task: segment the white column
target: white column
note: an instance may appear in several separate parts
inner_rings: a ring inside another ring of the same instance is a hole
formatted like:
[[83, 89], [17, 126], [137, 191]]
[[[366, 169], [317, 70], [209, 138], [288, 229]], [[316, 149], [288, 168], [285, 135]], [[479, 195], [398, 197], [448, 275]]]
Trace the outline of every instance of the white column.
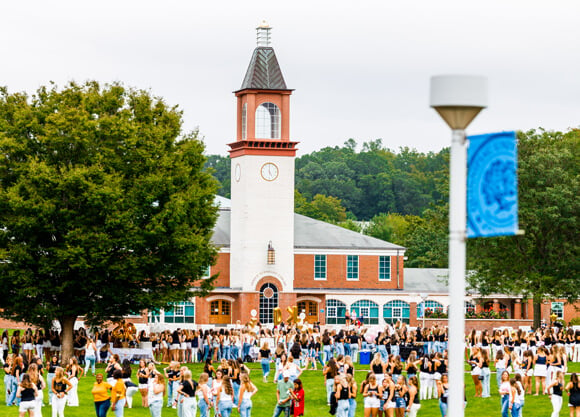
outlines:
[[465, 328], [464, 308], [465, 286], [466, 252], [466, 164], [467, 156], [465, 134], [464, 129], [453, 129], [452, 134], [452, 140], [450, 158], [449, 236], [449, 279], [450, 297], [449, 320], [449, 404], [448, 415], [455, 417], [464, 416], [464, 350]]

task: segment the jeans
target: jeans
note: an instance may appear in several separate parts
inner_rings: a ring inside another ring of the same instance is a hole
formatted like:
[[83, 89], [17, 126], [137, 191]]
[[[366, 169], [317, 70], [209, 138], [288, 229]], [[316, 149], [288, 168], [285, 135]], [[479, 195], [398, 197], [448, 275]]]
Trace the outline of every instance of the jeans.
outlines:
[[347, 356], [351, 356], [351, 347], [350, 343], [344, 343], [344, 355]]
[[227, 346], [223, 346], [222, 351], [222, 357], [228, 360], [231, 359], [230, 354], [230, 347], [228, 344]]
[[501, 417], [509, 417], [509, 403], [510, 395], [508, 394], [504, 394], [506, 395], [501, 395]]
[[234, 405], [232, 401], [220, 401], [218, 406], [219, 412], [221, 415], [221, 417], [230, 417], [233, 406]]
[[380, 344], [382, 345], [378, 345], [378, 352], [380, 353], [382, 362], [383, 361], [387, 361], [388, 359], [388, 353], [386, 347], [387, 346]]
[[163, 401], [156, 401], [154, 402], [150, 402], [149, 405], [149, 409], [152, 417], [161, 417], [161, 413], [163, 404]]
[[261, 365], [263, 373], [264, 378], [268, 377], [268, 376], [270, 372], [270, 363], [269, 359], [266, 358], [262, 358], [261, 361]]
[[501, 376], [503, 372], [504, 370], [505, 372], [505, 368], [496, 368], [496, 379], [498, 390], [501, 384]]
[[251, 417], [252, 401], [249, 399], [243, 399], [242, 403], [240, 405], [240, 410], [239, 412], [241, 417]]
[[127, 399], [123, 398], [117, 401], [115, 405], [115, 417], [123, 417], [124, 415], [124, 408], [126, 400]]
[[209, 406], [207, 402], [203, 398], [198, 401], [199, 416], [202, 417], [209, 417]]
[[237, 407], [238, 404], [239, 398], [239, 393], [240, 385], [236, 382], [232, 382], [232, 386], [234, 393], [234, 403]]
[[196, 397], [186, 397], [184, 398], [183, 399], [182, 406], [182, 410], [181, 417], [196, 417], [197, 409], [197, 402]]
[[317, 356], [316, 356], [322, 367], [324, 367], [325, 363], [322, 358], [323, 352], [319, 352], [321, 351], [317, 352]]
[[232, 345], [230, 348], [230, 359], [235, 360], [238, 358], [239, 354], [239, 350], [238, 346]]
[[92, 373], [93, 377], [94, 376], [96, 371], [95, 370], [96, 357], [94, 356], [86, 356], [85, 359], [85, 365], [84, 374], [87, 375], [88, 375], [88, 370], [90, 366]]
[[354, 363], [357, 363], [358, 361], [358, 353], [359, 349], [358, 348], [358, 344], [350, 344], [350, 346], [351, 356]]
[[482, 383], [482, 398], [486, 398], [490, 397], [490, 372], [489, 368], [482, 368], [482, 374], [483, 378]]
[[512, 417], [521, 417], [522, 404], [520, 403], [516, 403], [514, 402], [511, 413]]
[[331, 395], [333, 395], [334, 378], [329, 378], [331, 379], [326, 379], [326, 383], [327, 399], [327, 403], [330, 404], [331, 402]]
[[284, 413], [284, 417], [290, 417], [291, 406], [284, 407], [277, 404], [274, 410], [273, 417], [277, 417], [282, 413]]
[[47, 389], [49, 396], [49, 405], [51, 405], [52, 404], [53, 394], [51, 387], [52, 387], [52, 381], [55, 375], [54, 373], [48, 373], [47, 376]]
[[448, 404], [441, 401], [441, 398], [439, 401], [439, 406], [441, 414], [442, 417], [446, 417], [447, 415], [448, 408]]
[[356, 400], [357, 399], [351, 398], [349, 400], [349, 410], [348, 417], [355, 417], [357, 403]]
[[340, 355], [345, 355], [345, 347], [343, 343], [338, 343], [336, 344], [337, 354]]
[[324, 358], [323, 360], [325, 364], [328, 360], [332, 357], [332, 347], [329, 345], [325, 345], [323, 348]]
[[391, 348], [391, 352], [394, 356], [398, 356], [400, 353], [400, 349], [399, 345], [395, 344], [390, 346]]
[[336, 417], [348, 417], [349, 415], [349, 402], [348, 398], [343, 400], [338, 400], [336, 415]]
[[15, 404], [17, 391], [19, 382], [15, 376], [11, 375], [9, 375], [9, 385], [6, 385], [10, 387], [10, 394], [8, 395], [8, 399], [6, 403], [9, 406]]
[[110, 399], [106, 399], [108, 400], [96, 402], [94, 403], [97, 417], [106, 417], [108, 409], [110, 408]]
[[242, 356], [242, 360], [245, 361], [247, 356], [249, 356], [250, 352], [251, 345], [248, 343], [244, 343], [243, 345]]

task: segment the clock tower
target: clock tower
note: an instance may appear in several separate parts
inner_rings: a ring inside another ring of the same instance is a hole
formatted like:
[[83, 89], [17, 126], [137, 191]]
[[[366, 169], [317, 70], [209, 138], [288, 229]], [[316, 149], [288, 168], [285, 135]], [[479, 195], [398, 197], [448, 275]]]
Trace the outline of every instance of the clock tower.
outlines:
[[[262, 315], [263, 301], [275, 303], [264, 311], [271, 311], [278, 298], [278, 292], [292, 292], [294, 273], [294, 162], [297, 142], [289, 141], [290, 96], [293, 90], [287, 88], [274, 51], [270, 44], [270, 28], [265, 22], [257, 28], [257, 43], [241, 87], [235, 94], [237, 101], [237, 130], [236, 141], [229, 144], [231, 161], [231, 205], [230, 288], [238, 288], [243, 292], [260, 292], [260, 318], [262, 322], [270, 322], [270, 314]], [[247, 306], [250, 310], [258, 306]]]

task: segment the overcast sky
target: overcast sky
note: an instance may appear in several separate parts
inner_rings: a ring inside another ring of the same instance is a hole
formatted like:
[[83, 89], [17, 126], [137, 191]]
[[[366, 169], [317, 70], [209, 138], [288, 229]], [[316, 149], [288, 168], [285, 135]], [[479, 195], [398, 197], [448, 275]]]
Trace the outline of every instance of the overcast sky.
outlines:
[[226, 144], [234, 140], [236, 102], [232, 91], [239, 89], [255, 45], [255, 28], [264, 18], [272, 27], [272, 41], [288, 87], [296, 90], [291, 97], [291, 139], [300, 141], [300, 154], [328, 146], [341, 145], [351, 136], [360, 143], [379, 138], [392, 150], [406, 145], [421, 151], [437, 151], [450, 144], [450, 130], [429, 106], [429, 76], [440, 74], [475, 74], [489, 77], [489, 105], [468, 128], [471, 134], [542, 127], [553, 131], [580, 126], [580, 0], [547, 1], [523, 0], [430, 0], [402, 1], [384, 0], [334, 1], [223, 0], [137, 1], [25, 0], [1, 2], [0, 40], [1, 44], [0, 83], [11, 90], [32, 92], [52, 80], [61, 85], [70, 80], [122, 81], [125, 85], [148, 89], [183, 109], [185, 129], [198, 127], [205, 140], [208, 153], [228, 154]]

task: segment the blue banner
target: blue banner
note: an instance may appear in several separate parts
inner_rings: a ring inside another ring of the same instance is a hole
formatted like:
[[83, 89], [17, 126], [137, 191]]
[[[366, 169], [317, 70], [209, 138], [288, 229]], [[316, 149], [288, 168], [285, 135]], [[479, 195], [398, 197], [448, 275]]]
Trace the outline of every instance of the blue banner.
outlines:
[[469, 136], [468, 155], [467, 196], [467, 234], [468, 238], [508, 235], [515, 235], [518, 229], [517, 159], [516, 132], [503, 132], [499, 133]]

